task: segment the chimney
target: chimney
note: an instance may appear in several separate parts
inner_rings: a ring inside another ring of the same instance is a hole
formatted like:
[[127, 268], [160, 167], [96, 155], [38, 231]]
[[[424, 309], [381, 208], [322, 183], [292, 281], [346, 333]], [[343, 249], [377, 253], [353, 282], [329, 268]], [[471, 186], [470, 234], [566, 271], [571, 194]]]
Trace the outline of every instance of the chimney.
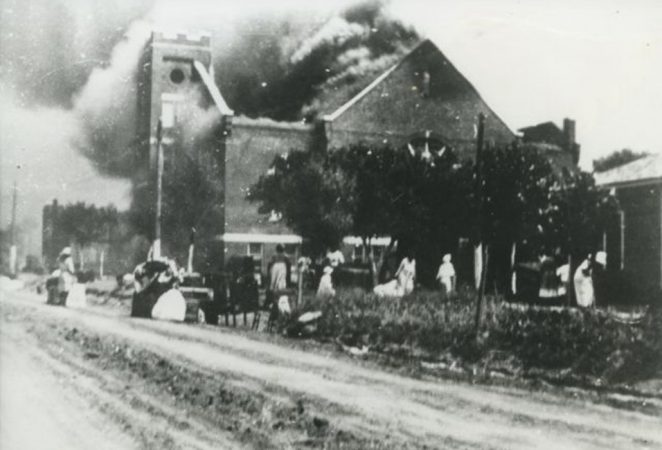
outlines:
[[572, 155], [573, 161], [577, 165], [579, 158], [579, 150], [580, 146], [576, 142], [576, 125], [574, 120], [568, 118], [564, 118], [563, 124], [564, 146], [564, 150], [568, 152]]
[[575, 143], [575, 121], [567, 118], [565, 118], [563, 124], [564, 146], [567, 151], [571, 151]]

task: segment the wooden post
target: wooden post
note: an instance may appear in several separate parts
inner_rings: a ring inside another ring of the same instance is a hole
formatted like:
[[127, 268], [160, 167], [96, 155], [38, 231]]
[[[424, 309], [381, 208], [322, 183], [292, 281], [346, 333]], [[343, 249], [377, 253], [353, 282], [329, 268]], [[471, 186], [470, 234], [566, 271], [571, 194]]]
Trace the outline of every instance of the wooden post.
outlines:
[[489, 248], [485, 244], [483, 254], [483, 262], [480, 285], [479, 287], [475, 318], [475, 335], [478, 339], [482, 313], [482, 306], [484, 295], [485, 294], [487, 269], [489, 261]]
[[570, 306], [572, 303], [573, 294], [574, 290], [574, 274], [572, 262], [572, 257], [570, 251], [568, 254], [568, 258], [567, 262], [568, 266], [568, 278], [566, 288], [566, 306]]
[[[475, 173], [476, 192], [478, 199], [478, 219], [479, 225], [478, 229], [479, 237], [479, 242], [483, 244], [483, 198], [484, 196], [482, 171], [483, 157], [484, 125], [485, 117], [481, 112], [478, 117], [478, 127], [477, 131]], [[476, 310], [474, 327], [476, 340], [478, 338], [481, 318], [483, 297], [484, 293], [488, 261], [488, 256], [487, 245], [484, 245], [484, 254], [483, 261], [476, 305]]]
[[155, 235], [153, 245], [152, 259], [157, 259], [161, 258], [161, 229], [162, 207], [162, 189], [163, 167], [162, 131], [162, 123], [159, 119], [157, 126], [157, 180], [156, 204], [155, 227]]

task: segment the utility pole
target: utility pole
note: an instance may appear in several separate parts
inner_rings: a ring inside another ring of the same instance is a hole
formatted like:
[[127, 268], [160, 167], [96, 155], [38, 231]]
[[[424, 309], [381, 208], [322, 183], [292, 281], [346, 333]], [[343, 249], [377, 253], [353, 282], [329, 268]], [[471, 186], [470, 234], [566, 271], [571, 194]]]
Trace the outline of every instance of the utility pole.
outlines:
[[163, 160], [162, 135], [162, 123], [160, 118], [157, 125], [157, 163], [156, 204], [155, 227], [155, 232], [153, 246], [152, 259], [161, 259], [161, 229], [162, 207], [162, 189], [163, 167], [164, 167]]
[[12, 215], [10, 233], [10, 240], [11, 244], [10, 249], [10, 273], [12, 277], [15, 277], [17, 273], [17, 257], [16, 234], [16, 220], [17, 198], [17, 183], [15, 179], [13, 186], [13, 192]]
[[487, 271], [488, 257], [487, 247], [484, 243], [483, 228], [484, 201], [483, 182], [483, 157], [484, 131], [484, 125], [485, 117], [481, 112], [478, 117], [478, 123], [476, 149], [476, 160], [475, 165], [476, 171], [475, 175], [476, 191], [478, 199], [478, 224], [479, 246], [481, 253], [481, 258], [482, 262], [478, 287], [478, 293], [476, 306], [475, 323], [474, 325], [476, 338], [478, 338], [479, 331], [482, 313], [482, 306], [485, 288]]

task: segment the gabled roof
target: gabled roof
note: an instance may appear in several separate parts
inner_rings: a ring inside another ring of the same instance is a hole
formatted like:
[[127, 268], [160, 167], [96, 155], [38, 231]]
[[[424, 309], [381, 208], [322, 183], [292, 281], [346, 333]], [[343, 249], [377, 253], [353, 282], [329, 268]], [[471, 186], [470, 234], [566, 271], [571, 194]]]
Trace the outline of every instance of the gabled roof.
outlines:
[[618, 167], [594, 175], [596, 181], [596, 185], [603, 187], [615, 187], [629, 185], [641, 185], [657, 183], [662, 183], [662, 154], [654, 154], [636, 160]]
[[359, 102], [383, 82], [402, 65], [424, 48], [428, 47], [432, 50], [436, 51], [459, 76], [468, 87], [483, 103], [491, 115], [499, 122], [514, 136], [510, 128], [492, 109], [485, 101], [474, 86], [462, 74], [430, 39], [426, 39], [417, 45], [395, 64], [380, 75], [372, 82], [355, 96], [331, 113], [323, 116], [325, 121], [333, 121]]

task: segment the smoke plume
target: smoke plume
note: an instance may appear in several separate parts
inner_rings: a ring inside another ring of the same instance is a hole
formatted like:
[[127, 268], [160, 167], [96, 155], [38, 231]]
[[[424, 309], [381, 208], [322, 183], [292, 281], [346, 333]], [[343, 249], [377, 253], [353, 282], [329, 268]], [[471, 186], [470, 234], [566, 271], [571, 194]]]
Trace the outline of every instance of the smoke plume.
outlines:
[[[34, 216], [52, 197], [64, 201], [84, 201], [100, 204], [115, 203], [121, 210], [129, 205], [129, 181], [135, 177], [134, 150], [136, 103], [135, 76], [140, 55], [152, 28], [211, 32], [216, 81], [231, 107], [239, 114], [283, 120], [309, 119], [344, 101], [397, 59], [419, 39], [416, 33], [389, 17], [384, 2], [343, 3], [281, 11], [277, 3], [247, 1], [245, 5], [204, 1], [180, 2], [160, 0], [0, 0], [0, 47], [3, 57], [0, 63], [0, 131], [2, 151], [2, 210], [7, 211], [11, 201], [11, 185], [16, 167], [22, 165], [25, 192], [19, 203], [19, 214]], [[203, 122], [191, 124], [190, 132], [205, 126]]]

